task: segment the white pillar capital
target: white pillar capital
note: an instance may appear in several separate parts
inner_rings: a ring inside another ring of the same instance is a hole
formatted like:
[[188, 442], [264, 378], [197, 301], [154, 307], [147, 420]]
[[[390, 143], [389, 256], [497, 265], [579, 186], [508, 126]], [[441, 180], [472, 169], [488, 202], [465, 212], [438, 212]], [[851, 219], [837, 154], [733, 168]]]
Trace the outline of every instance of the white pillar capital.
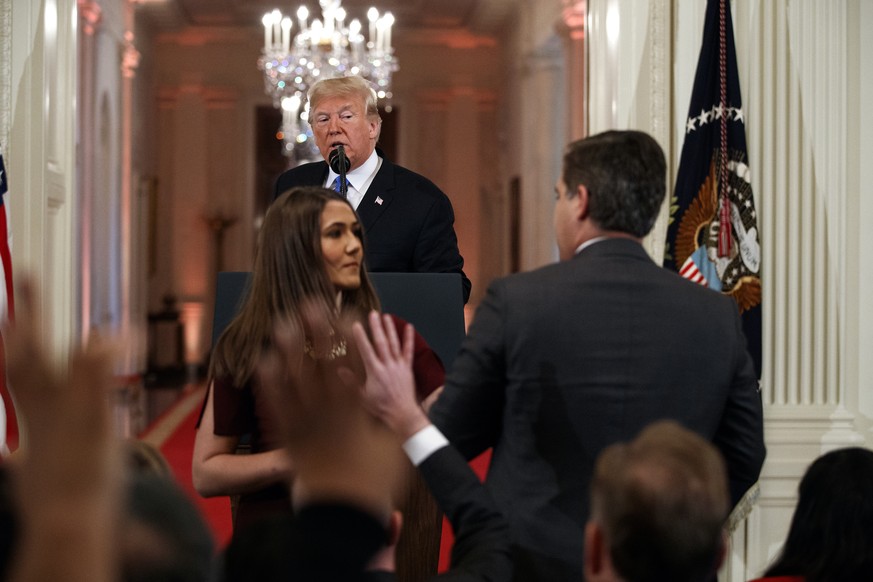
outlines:
[[102, 8], [96, 0], [77, 0], [77, 8], [80, 19], [82, 23], [82, 30], [89, 36], [93, 36], [102, 20]]
[[580, 41], [584, 39], [586, 32], [585, 28], [586, 22], [587, 0], [562, 0], [563, 6], [561, 14], [561, 21], [558, 26], [559, 33], [568, 36], [571, 40]]
[[121, 67], [123, 76], [129, 79], [134, 77], [140, 61], [141, 55], [132, 42], [132, 33], [128, 32], [125, 36], [126, 41], [122, 59]]

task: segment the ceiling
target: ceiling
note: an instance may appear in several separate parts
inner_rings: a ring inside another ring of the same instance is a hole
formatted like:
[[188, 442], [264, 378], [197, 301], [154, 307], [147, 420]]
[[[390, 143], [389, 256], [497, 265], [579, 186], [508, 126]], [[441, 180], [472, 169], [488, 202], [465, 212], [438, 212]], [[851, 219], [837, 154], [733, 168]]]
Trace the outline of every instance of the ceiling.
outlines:
[[[349, 19], [356, 17], [366, 23], [366, 10], [375, 5], [381, 12], [390, 11], [394, 14], [396, 35], [435, 29], [464, 29], [475, 34], [490, 34], [499, 30], [518, 0], [343, 0], [342, 5], [349, 15]], [[294, 14], [301, 3], [307, 5], [311, 14], [320, 14], [317, 0], [293, 0], [284, 2], [277, 0], [139, 0], [140, 6], [138, 10], [157, 30], [176, 30], [190, 26], [247, 26], [260, 27], [262, 15], [277, 8], [288, 14]]]

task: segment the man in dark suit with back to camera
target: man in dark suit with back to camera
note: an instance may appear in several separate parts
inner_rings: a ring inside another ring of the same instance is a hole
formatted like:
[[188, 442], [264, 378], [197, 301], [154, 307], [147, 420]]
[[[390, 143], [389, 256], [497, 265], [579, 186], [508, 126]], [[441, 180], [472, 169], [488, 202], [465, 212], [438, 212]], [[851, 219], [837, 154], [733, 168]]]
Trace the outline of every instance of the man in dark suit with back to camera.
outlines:
[[316, 143], [324, 161], [305, 164], [284, 172], [277, 181], [275, 195], [280, 194], [293, 186], [316, 185], [338, 190], [338, 173], [327, 163], [340, 147], [348, 160], [347, 181], [347, 197], [358, 212], [367, 241], [366, 260], [369, 270], [376, 272], [413, 272], [458, 273], [462, 276], [464, 303], [469, 299], [471, 283], [463, 271], [463, 263], [453, 225], [454, 213], [450, 200], [437, 186], [422, 176], [392, 163], [375, 147], [382, 127], [375, 94], [362, 77], [351, 76], [322, 80], [313, 85], [309, 93], [309, 117]]
[[765, 453], [761, 402], [754, 367], [747, 351], [737, 307], [730, 298], [691, 283], [653, 263], [640, 241], [652, 229], [666, 192], [666, 163], [661, 147], [648, 135], [635, 131], [610, 131], [569, 144], [564, 156], [562, 175], [556, 186], [555, 227], [561, 262], [531, 272], [513, 275], [493, 282], [478, 310], [441, 395], [429, 412], [433, 422], [468, 459], [493, 446], [493, 454], [486, 484], [509, 523], [516, 580], [582, 580], [584, 527], [589, 515], [589, 488], [596, 457], [608, 445], [634, 437], [647, 423], [669, 418], [712, 441], [726, 461], [733, 504], [758, 480]]

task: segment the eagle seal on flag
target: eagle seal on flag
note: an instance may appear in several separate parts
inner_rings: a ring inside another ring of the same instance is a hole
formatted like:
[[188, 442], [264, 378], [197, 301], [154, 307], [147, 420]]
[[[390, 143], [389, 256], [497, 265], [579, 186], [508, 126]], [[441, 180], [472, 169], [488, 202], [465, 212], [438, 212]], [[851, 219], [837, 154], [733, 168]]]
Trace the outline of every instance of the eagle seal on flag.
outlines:
[[[675, 244], [675, 259], [682, 276], [712, 289], [733, 296], [742, 312], [761, 303], [761, 287], [759, 275], [761, 259], [761, 251], [756, 221], [756, 213], [749, 175], [749, 168], [742, 152], [734, 152], [728, 163], [726, 197], [719, 195], [719, 182], [716, 170], [720, 165], [719, 153], [716, 149], [708, 172], [697, 194], [679, 220]], [[723, 228], [721, 217], [725, 203], [728, 207], [731, 242], [727, 247], [728, 253], [719, 253], [719, 238]]]

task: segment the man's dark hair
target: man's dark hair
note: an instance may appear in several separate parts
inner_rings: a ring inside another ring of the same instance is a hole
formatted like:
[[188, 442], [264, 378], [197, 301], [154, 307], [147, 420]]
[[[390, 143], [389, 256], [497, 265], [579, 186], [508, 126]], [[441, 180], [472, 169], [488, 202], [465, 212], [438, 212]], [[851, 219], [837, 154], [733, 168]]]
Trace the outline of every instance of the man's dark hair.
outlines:
[[728, 513], [729, 498], [725, 465], [719, 453], [711, 443], [671, 421], [660, 421], [649, 426], [632, 442], [615, 444], [605, 449], [598, 459], [592, 484], [592, 518], [603, 529], [614, 569], [628, 582], [685, 581], [709, 580], [715, 573], [723, 547], [723, 525]]
[[808, 582], [870, 579], [873, 568], [873, 451], [862, 448], [852, 447], [829, 452], [813, 462], [800, 482], [798, 502], [781, 555], [766, 572], [767, 576], [801, 576]]
[[648, 234], [655, 222], [666, 192], [666, 161], [662, 149], [652, 137], [640, 131], [608, 131], [573, 142], [568, 146], [563, 159], [563, 180], [567, 186], [568, 196], [575, 196], [579, 185], [584, 185], [588, 190], [590, 216], [602, 229], [623, 232], [641, 238]]

